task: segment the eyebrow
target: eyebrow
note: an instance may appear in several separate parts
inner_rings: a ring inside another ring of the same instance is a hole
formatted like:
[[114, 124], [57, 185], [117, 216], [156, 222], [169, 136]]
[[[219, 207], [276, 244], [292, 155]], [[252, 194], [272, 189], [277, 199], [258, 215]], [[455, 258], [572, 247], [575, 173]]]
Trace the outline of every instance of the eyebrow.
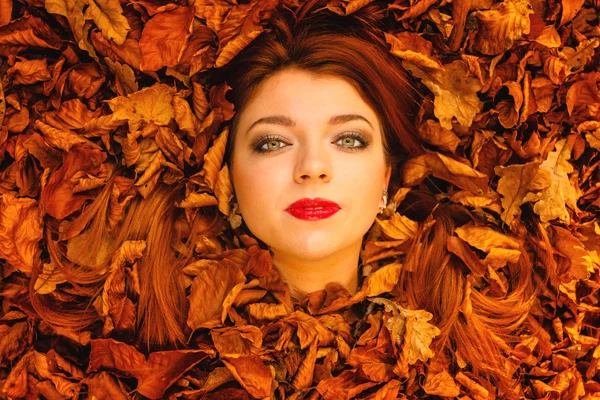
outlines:
[[[249, 127], [247, 131], [249, 131], [255, 126], [261, 123], [278, 125], [287, 126], [296, 126], [296, 122], [289, 117], [282, 115], [276, 115], [274, 116], [269, 116], [261, 118], [256, 121]], [[358, 114], [344, 114], [340, 115], [332, 116], [328, 121], [328, 125], [339, 125], [350, 121], [357, 120], [362, 120], [366, 122], [372, 129], [374, 129], [371, 123], [364, 117]]]

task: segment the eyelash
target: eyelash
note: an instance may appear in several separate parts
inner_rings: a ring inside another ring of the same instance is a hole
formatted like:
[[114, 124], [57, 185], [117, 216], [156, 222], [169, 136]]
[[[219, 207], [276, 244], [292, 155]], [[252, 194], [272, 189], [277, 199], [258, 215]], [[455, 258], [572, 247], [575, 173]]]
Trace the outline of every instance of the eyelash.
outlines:
[[[279, 151], [284, 147], [280, 147], [275, 150], [265, 150], [260, 148], [267, 143], [272, 141], [276, 141], [285, 142], [285, 139], [283, 137], [276, 135], [268, 135], [259, 139], [256, 144], [252, 146], [253, 150], [258, 153], [273, 153]], [[358, 140], [362, 142], [362, 146], [350, 147], [342, 146], [351, 151], [356, 151], [364, 149], [368, 147], [369, 143], [367, 139], [359, 132], [352, 131], [341, 135], [336, 138], [335, 143], [341, 139], [349, 138], [353, 138]]]

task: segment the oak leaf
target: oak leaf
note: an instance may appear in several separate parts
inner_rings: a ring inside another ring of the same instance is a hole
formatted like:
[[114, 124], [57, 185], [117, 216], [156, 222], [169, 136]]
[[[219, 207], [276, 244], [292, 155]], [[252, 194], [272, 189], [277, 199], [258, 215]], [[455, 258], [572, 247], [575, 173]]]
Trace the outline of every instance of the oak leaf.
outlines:
[[430, 358], [434, 356], [434, 352], [429, 347], [434, 338], [441, 333], [440, 329], [428, 322], [433, 318], [432, 314], [424, 310], [415, 310], [407, 309], [388, 299], [378, 297], [369, 299], [371, 302], [384, 305], [387, 312], [392, 313], [392, 317], [384, 322], [389, 331], [394, 333], [393, 339], [400, 348], [404, 341], [406, 323], [407, 319], [412, 319], [412, 330], [408, 349], [407, 360], [408, 364], [412, 365], [419, 360], [426, 362]]
[[541, 191], [550, 186], [552, 178], [551, 173], [545, 169], [540, 168], [541, 161], [534, 161], [524, 164], [515, 164], [507, 166], [497, 166], [493, 169], [499, 177], [497, 192], [503, 196], [501, 201], [503, 209], [501, 217], [504, 222], [510, 225], [515, 218], [520, 216], [521, 212], [520, 206], [525, 203], [539, 200], [541, 196]]
[[469, 71], [465, 63], [461, 60], [456, 60], [449, 64], [444, 65], [444, 70], [431, 70], [427, 72], [412, 62], [404, 61], [403, 65], [426, 85], [435, 96], [434, 103], [434, 112], [440, 123], [443, 128], [451, 130], [453, 116], [457, 119], [458, 123], [464, 127], [469, 127], [472, 123], [473, 119], [477, 113], [481, 112], [482, 104], [476, 93], [483, 87], [476, 77], [470, 76]]

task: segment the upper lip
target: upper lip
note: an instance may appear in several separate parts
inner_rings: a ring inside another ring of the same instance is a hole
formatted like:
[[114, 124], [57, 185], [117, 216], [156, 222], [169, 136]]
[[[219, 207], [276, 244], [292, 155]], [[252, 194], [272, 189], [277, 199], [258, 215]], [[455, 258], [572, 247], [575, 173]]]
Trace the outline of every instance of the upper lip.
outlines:
[[333, 201], [327, 199], [321, 198], [316, 198], [312, 199], [308, 198], [303, 198], [294, 202], [288, 206], [287, 210], [297, 208], [304, 208], [325, 207], [329, 207], [342, 208], [338, 204]]

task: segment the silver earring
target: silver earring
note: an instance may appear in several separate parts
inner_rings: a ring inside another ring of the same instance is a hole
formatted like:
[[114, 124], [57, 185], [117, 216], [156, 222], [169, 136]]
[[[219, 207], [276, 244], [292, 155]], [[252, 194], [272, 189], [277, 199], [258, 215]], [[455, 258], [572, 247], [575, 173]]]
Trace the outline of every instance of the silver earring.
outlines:
[[382, 193], [382, 202], [383, 204], [380, 203], [379, 210], [378, 214], [384, 213], [383, 212], [387, 206], [387, 190], [384, 189]]

